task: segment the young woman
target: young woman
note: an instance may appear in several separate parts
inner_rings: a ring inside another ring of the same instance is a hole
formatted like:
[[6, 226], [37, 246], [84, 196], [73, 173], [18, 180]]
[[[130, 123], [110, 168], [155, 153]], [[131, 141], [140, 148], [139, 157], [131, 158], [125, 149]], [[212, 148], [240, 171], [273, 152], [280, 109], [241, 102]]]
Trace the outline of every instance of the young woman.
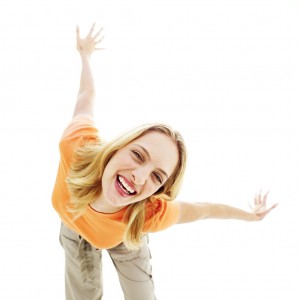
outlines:
[[52, 202], [62, 221], [60, 237], [60, 241], [65, 251], [65, 279], [66, 299], [91, 300], [101, 299], [103, 293], [101, 267], [101, 250], [106, 249], [114, 262], [126, 300], [146, 300], [155, 299], [151, 268], [147, 233], [160, 231], [176, 224], [190, 222], [208, 218], [235, 219], [250, 221], [262, 220], [276, 205], [266, 209], [267, 195], [259, 195], [255, 198], [253, 212], [248, 212], [222, 204], [192, 203], [172, 201], [177, 195], [186, 165], [186, 149], [181, 135], [164, 124], [149, 124], [137, 128], [108, 143], [103, 143], [99, 137], [93, 122], [93, 106], [95, 95], [94, 83], [90, 63], [90, 58], [94, 51], [102, 49], [97, 47], [102, 41], [101, 30], [94, 34], [94, 24], [85, 39], [80, 37], [79, 27], [77, 30], [77, 46], [82, 62], [82, 68], [79, 92], [72, 120], [64, 132], [59, 146], [61, 157], [57, 177], [53, 191]]

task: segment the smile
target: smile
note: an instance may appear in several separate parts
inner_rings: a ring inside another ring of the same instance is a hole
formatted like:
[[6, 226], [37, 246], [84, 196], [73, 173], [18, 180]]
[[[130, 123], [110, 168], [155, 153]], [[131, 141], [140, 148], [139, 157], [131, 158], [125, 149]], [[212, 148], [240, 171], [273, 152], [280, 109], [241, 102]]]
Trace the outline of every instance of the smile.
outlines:
[[118, 175], [117, 176], [117, 182], [120, 187], [121, 187], [122, 191], [123, 191], [128, 195], [135, 195], [136, 193], [136, 192], [126, 181], [122, 176]]

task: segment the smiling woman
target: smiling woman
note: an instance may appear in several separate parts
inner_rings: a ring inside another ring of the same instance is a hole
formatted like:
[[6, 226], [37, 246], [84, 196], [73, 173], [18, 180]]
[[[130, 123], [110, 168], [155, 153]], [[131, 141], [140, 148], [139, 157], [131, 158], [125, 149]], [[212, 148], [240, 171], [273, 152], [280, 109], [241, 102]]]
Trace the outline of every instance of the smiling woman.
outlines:
[[[107, 164], [102, 177], [102, 192], [98, 200], [105, 205], [114, 202], [114, 206], [122, 207], [145, 199], [151, 196], [160, 189], [167, 180], [169, 174], [173, 174], [178, 163], [178, 151], [175, 143], [169, 137], [164, 134], [153, 131], [145, 134], [117, 151]], [[119, 175], [122, 179], [121, 183], [123, 182], [133, 191], [129, 195], [121, 189], [114, 189], [119, 186], [117, 179]], [[155, 146], [160, 144], [160, 148]]]
[[[176, 144], [169, 137], [164, 134], [153, 131], [143, 135], [127, 145], [118, 150], [109, 160], [104, 169], [101, 179], [102, 190], [98, 198], [92, 203], [93, 207], [103, 212], [112, 213], [119, 209], [136, 202], [147, 199], [155, 193], [161, 192], [159, 197], [166, 198], [167, 192], [172, 193], [171, 190], [167, 190], [161, 189], [167, 181], [168, 177], [166, 172], [161, 169], [164, 168], [173, 178], [178, 176], [176, 175], [182, 171], [178, 170], [178, 152]], [[159, 147], [156, 147], [157, 143], [159, 143]], [[180, 168], [184, 168], [183, 164]], [[162, 193], [166, 193], [165, 197]]]
[[[104, 145], [97, 143], [98, 138], [93, 135], [98, 131], [93, 127], [93, 122], [90, 118], [79, 115], [73, 121], [64, 133], [60, 144], [61, 154], [66, 157], [64, 161], [68, 163], [65, 170], [70, 170], [67, 180], [67, 187], [70, 194], [70, 200], [69, 211], [75, 215], [77, 219], [84, 216], [89, 207], [101, 213], [114, 213], [128, 206], [137, 213], [130, 214], [127, 239], [125, 236], [124, 242], [134, 248], [138, 247], [144, 224], [144, 206], [149, 202], [173, 200], [177, 196], [185, 169], [186, 155], [185, 147], [181, 135], [177, 132], [173, 131], [169, 126], [158, 124], [143, 125]], [[72, 163], [69, 159], [74, 151], [75, 157]], [[176, 213], [173, 217], [174, 224], [178, 217]], [[63, 179], [68, 174], [61, 174]], [[103, 248], [100, 242], [97, 247]], [[81, 148], [77, 146], [84, 143]], [[60, 191], [62, 189], [58, 188], [54, 190]], [[80, 139], [84, 136], [84, 142]], [[81, 126], [82, 132], [78, 131]]]
[[126, 300], [149, 300], [155, 298], [147, 233], [160, 231], [178, 223], [184, 223], [209, 218], [252, 220], [261, 220], [276, 206], [266, 209], [267, 196], [258, 195], [255, 199], [253, 211], [249, 212], [221, 204], [193, 203], [174, 201], [179, 191], [186, 165], [186, 149], [181, 135], [170, 127], [162, 124], [151, 124], [140, 126], [108, 143], [103, 143], [94, 124], [93, 113], [95, 90], [90, 62], [90, 58], [94, 51], [102, 49], [96, 46], [102, 42], [101, 30], [94, 34], [94, 24], [88, 35], [83, 40], [77, 27], [77, 48], [81, 57], [82, 67], [80, 86], [72, 120], [63, 133], [60, 143], [60, 163], [52, 197], [52, 202], [62, 221], [60, 241], [65, 251], [66, 265], [66, 299], [101, 299], [103, 295], [101, 261], [101, 250], [107, 249], [116, 267]]

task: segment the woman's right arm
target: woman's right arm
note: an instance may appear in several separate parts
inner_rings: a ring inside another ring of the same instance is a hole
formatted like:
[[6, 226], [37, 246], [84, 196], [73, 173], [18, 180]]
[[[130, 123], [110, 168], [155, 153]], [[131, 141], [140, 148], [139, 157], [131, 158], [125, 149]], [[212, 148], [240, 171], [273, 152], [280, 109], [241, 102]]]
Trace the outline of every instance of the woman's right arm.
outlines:
[[199, 203], [179, 202], [180, 214], [177, 224], [192, 222], [200, 220], [212, 218], [217, 219], [232, 219], [248, 221], [259, 221], [265, 218], [266, 215], [277, 206], [277, 204], [273, 205], [269, 208], [266, 208], [266, 204], [268, 193], [263, 196], [262, 197], [261, 193], [255, 197], [254, 202], [254, 206], [251, 212], [244, 211], [238, 208], [222, 204], [206, 203]]
[[73, 115], [73, 118], [79, 115], [83, 115], [93, 117], [93, 110], [95, 94], [95, 89], [93, 75], [91, 65], [91, 56], [95, 50], [101, 50], [104, 48], [97, 48], [97, 46], [103, 39], [103, 37], [99, 38], [102, 31], [101, 29], [93, 36], [95, 25], [94, 23], [88, 34], [85, 38], [80, 38], [80, 31], [78, 26], [76, 31], [77, 35], [77, 49], [81, 57], [82, 67], [80, 81], [80, 85], [79, 89], [76, 103]]

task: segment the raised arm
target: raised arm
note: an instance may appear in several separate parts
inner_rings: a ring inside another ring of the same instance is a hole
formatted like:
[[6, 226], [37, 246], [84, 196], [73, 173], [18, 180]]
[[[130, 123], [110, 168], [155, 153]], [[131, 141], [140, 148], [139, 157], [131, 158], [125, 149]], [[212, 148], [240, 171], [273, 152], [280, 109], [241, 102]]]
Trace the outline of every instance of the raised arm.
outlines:
[[78, 26], [76, 31], [77, 35], [77, 49], [81, 57], [82, 67], [80, 81], [80, 85], [78, 93], [77, 100], [73, 114], [73, 118], [79, 115], [87, 115], [93, 117], [93, 110], [95, 94], [95, 89], [93, 75], [90, 61], [92, 55], [94, 51], [98, 50], [102, 50], [104, 48], [97, 48], [97, 46], [103, 39], [103, 37], [100, 37], [102, 30], [101, 28], [97, 33], [94, 34], [95, 25], [94, 23], [88, 34], [85, 38], [80, 38], [80, 31]]
[[251, 212], [249, 212], [230, 206], [222, 204], [204, 203], [199, 203], [179, 202], [180, 208], [180, 216], [177, 224], [192, 222], [199, 220], [207, 219], [211, 218], [220, 219], [234, 219], [248, 221], [257, 221], [261, 220], [273, 209], [278, 205], [276, 204], [267, 209], [266, 204], [268, 193], [263, 196], [260, 194], [255, 197], [254, 202], [254, 206]]

